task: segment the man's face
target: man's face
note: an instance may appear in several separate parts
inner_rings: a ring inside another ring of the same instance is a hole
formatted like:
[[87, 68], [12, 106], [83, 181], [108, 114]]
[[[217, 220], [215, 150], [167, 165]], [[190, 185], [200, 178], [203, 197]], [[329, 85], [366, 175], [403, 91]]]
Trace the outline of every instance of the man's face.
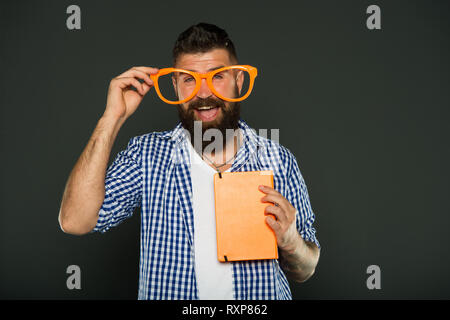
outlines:
[[[223, 131], [228, 128], [237, 129], [240, 115], [240, 104], [226, 101], [216, 97], [206, 83], [206, 79], [202, 79], [200, 90], [193, 99], [183, 104], [177, 106], [181, 122], [185, 128], [193, 133], [194, 121], [202, 121], [202, 126], [203, 132], [210, 128], [216, 128]], [[201, 73], [206, 73], [216, 69], [234, 64], [230, 59], [228, 52], [224, 49], [215, 49], [204, 53], [188, 54], [184, 54], [179, 57], [175, 67]], [[237, 77], [228, 82], [222, 90], [228, 91], [227, 96], [238, 96], [242, 87], [242, 81], [239, 81]], [[180, 100], [184, 98], [186, 94], [177, 79], [174, 79], [174, 88]]]

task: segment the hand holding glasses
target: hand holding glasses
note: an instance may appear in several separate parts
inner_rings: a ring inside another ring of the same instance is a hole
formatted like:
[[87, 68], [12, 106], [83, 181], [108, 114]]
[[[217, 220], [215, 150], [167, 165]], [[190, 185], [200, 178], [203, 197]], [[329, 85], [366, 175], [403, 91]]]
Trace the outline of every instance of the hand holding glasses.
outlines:
[[223, 100], [231, 102], [237, 102], [246, 99], [251, 93], [257, 72], [257, 68], [247, 65], [234, 65], [216, 69], [206, 73], [200, 73], [178, 68], [168, 68], [160, 69], [158, 73], [149, 75], [153, 83], [156, 91], [160, 99], [169, 104], [182, 104], [194, 98], [201, 88], [202, 79], [206, 79], [206, 84], [214, 95]]

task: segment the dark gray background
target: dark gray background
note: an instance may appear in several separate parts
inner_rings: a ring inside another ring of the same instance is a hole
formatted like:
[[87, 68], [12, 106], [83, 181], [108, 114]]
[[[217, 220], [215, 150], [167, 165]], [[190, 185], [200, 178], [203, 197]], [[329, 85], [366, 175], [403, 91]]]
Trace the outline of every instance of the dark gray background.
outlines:
[[[317, 236], [323, 248], [315, 276], [303, 284], [292, 284], [294, 299], [413, 299], [450, 298], [449, 171], [449, 63], [450, 7], [448, 1], [314, 1], [180, 1], [2, 1], [0, 5], [1, 131], [0, 298], [137, 299], [139, 251], [139, 212], [120, 226], [103, 235], [69, 236], [60, 231], [57, 216], [66, 179], [104, 110], [109, 80], [133, 66], [140, 65], [166, 67], [171, 65], [171, 49], [178, 34], [192, 24], [203, 21], [214, 23], [226, 29], [236, 44], [240, 63], [256, 66], [259, 70], [253, 94], [243, 105], [243, 117], [254, 128], [280, 128], [280, 142], [294, 153], [307, 184], [316, 218]], [[113, 148], [112, 158], [125, 146], [131, 137], [149, 132], [171, 129], [177, 122], [176, 108], [163, 104], [152, 91], [122, 129]], [[371, 31], [366, 28], [366, 9], [371, 3], [381, 6], [382, 30]], [[66, 28], [66, 7], [74, 3], [81, 7], [82, 30], [71, 31]], [[66, 287], [66, 267], [72, 264], [80, 265], [83, 289], [70, 291]], [[381, 290], [368, 290], [366, 268], [373, 263], [381, 267]]]

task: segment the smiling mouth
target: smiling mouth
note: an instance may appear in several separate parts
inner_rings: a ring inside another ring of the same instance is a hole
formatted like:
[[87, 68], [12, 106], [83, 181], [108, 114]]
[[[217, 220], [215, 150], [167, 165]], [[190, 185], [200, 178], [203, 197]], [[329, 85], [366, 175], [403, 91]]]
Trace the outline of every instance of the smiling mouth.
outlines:
[[213, 106], [203, 106], [195, 109], [200, 110], [209, 110], [213, 108], [217, 108]]
[[195, 112], [198, 118], [203, 121], [211, 121], [215, 119], [217, 115], [220, 108], [219, 107], [211, 106], [200, 106], [202, 107], [195, 108]]

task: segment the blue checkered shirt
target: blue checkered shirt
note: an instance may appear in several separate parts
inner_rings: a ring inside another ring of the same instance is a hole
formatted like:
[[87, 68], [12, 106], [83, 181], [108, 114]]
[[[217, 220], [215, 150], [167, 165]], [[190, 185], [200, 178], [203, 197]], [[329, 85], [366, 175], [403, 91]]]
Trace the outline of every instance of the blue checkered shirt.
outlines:
[[[190, 167], [189, 145], [190, 141], [182, 125], [178, 124], [172, 131], [155, 132], [132, 138], [125, 150], [120, 152], [107, 171], [105, 182], [105, 196], [94, 231], [104, 232], [117, 225], [132, 215], [135, 208], [141, 206], [141, 231], [139, 289], [138, 299], [199, 299], [194, 268], [194, 224]], [[244, 142], [237, 154], [231, 168], [232, 172], [245, 171], [274, 170], [274, 187], [297, 209], [296, 222], [299, 233], [306, 240], [315, 243], [320, 247], [315, 235], [313, 224], [315, 217], [311, 207], [306, 185], [300, 172], [295, 158], [287, 149], [275, 142], [257, 135], [244, 121], [240, 120], [239, 125], [244, 137]], [[235, 299], [293, 299], [288, 282], [278, 260], [232, 261], [233, 291]]]

